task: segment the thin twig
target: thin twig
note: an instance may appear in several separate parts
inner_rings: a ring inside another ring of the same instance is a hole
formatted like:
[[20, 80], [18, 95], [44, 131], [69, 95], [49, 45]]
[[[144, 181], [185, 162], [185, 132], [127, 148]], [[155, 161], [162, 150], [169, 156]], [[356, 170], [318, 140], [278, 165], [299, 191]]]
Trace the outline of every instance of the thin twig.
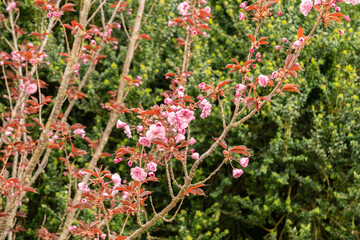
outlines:
[[129, 40], [130, 40], [130, 37], [128, 32], [127, 29], [124, 18], [122, 11], [121, 13], [121, 18], [124, 30]]
[[103, 2], [100, 0], [98, 1], [100, 1], [100, 5], [98, 7], [89, 19], [88, 19], [86, 24], [89, 24], [90, 22], [95, 16], [100, 9], [102, 9], [103, 5], [105, 4], [107, 0], [104, 0]]

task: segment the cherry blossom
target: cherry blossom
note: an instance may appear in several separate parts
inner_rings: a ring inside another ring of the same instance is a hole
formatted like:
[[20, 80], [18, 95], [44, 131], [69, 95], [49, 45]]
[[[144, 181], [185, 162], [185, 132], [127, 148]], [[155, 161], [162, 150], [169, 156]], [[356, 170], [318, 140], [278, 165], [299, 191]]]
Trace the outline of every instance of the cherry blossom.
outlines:
[[33, 84], [28, 85], [25, 91], [28, 95], [31, 95], [37, 92], [37, 86], [34, 82]]
[[138, 181], [140, 182], [145, 180], [147, 175], [145, 171], [143, 171], [145, 170], [139, 167], [136, 167], [131, 169], [131, 176], [133, 180]]
[[150, 164], [149, 162], [147, 166], [148, 170], [148, 171], [152, 172], [156, 172], [157, 170], [157, 164], [153, 162], [150, 162]]
[[260, 75], [258, 78], [259, 82], [259, 85], [263, 87], [266, 87], [269, 81], [269, 78], [268, 77], [264, 75]]
[[232, 174], [234, 178], [238, 178], [245, 172], [241, 169], [239, 169], [235, 168], [234, 170], [233, 168]]
[[313, 5], [313, 1], [311, 0], [302, 0], [302, 1], [300, 5], [300, 10], [304, 16], [307, 16], [310, 11], [311, 10]]

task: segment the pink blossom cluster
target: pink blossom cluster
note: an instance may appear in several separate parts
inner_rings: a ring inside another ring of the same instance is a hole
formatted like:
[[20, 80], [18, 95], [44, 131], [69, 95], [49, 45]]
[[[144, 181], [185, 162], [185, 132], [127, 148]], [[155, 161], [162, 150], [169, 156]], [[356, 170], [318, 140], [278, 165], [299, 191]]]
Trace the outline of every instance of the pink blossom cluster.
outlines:
[[118, 120], [116, 124], [116, 128], [124, 128], [124, 132], [128, 138], [132, 138], [132, 133], [130, 127], [127, 123], [125, 123], [120, 120]]
[[147, 166], [149, 173], [148, 173], [150, 177], [155, 177], [155, 173], [157, 170], [157, 164], [153, 162], [149, 162]]
[[258, 80], [259, 85], [263, 87], [266, 87], [269, 81], [269, 77], [264, 75], [259, 75]]
[[115, 183], [114, 188], [115, 188], [121, 185], [121, 178], [119, 174], [115, 173], [116, 174], [113, 174], [111, 178], [114, 183]]
[[59, 17], [61, 14], [58, 12], [54, 11], [50, 11], [47, 13], [47, 17], [49, 18], [53, 16], [55, 17]]
[[55, 136], [53, 132], [49, 132], [48, 135], [50, 138], [51, 136], [53, 137], [48, 139], [50, 140], [48, 140], [50, 144], [53, 144], [55, 141], [56, 140], [60, 138], [55, 134]]
[[6, 137], [7, 136], [11, 135], [14, 129], [15, 128], [10, 127], [9, 126], [5, 132]]
[[[234, 168], [232, 172], [233, 177], [235, 178], [239, 178], [244, 172], [242, 169]], [[249, 162], [249, 158], [244, 157], [244, 158], [239, 159], [239, 162], [242, 167], [245, 168], [247, 167]]]
[[198, 104], [201, 109], [202, 109], [202, 113], [201, 113], [200, 117], [204, 119], [205, 118], [209, 116], [211, 112], [212, 106], [208, 100], [201, 97], [197, 97], [199, 98], [199, 100]]
[[90, 188], [88, 186], [85, 182], [80, 182], [78, 185], [79, 189], [82, 191], [87, 193], [90, 192]]
[[178, 6], [179, 13], [184, 17], [188, 15], [189, 14], [190, 6], [188, 2], [184, 1], [185, 2], [180, 3]]
[[[37, 54], [37, 57], [33, 59], [31, 59], [28, 61], [32, 64], [38, 64], [42, 62], [43, 62], [44, 59], [45, 58], [49, 56], [45, 53], [39, 53], [41, 54]], [[48, 62], [44, 62], [46, 65], [50, 65], [50, 63]], [[31, 45], [33, 45], [32, 42]], [[33, 52], [34, 54], [34, 51]]]
[[74, 132], [74, 134], [79, 135], [83, 138], [85, 137], [85, 133], [86, 133], [84, 129], [78, 128], [80, 129], [75, 129]]
[[38, 88], [37, 89], [37, 85], [34, 83], [30, 84], [28, 84], [28, 87], [27, 85], [25, 92], [27, 93], [25, 94], [31, 95], [36, 93]]
[[236, 90], [235, 94], [235, 98], [234, 100], [236, 104], [240, 96], [244, 95], [246, 90], [246, 86], [242, 84], [237, 84], [235, 87]]
[[304, 16], [307, 16], [311, 9], [312, 9], [313, 5], [313, 1], [311, 0], [302, 0], [301, 4], [300, 5], [300, 10]]
[[[196, 25], [194, 26], [188, 26], [187, 25], [186, 30], [191, 32], [194, 35], [198, 35], [207, 36], [207, 34], [204, 30], [208, 30], [208, 23], [204, 23], [209, 20], [209, 15], [211, 12], [211, 8], [208, 6], [206, 6], [203, 8], [196, 9], [195, 13], [193, 17], [192, 21], [196, 23]], [[178, 25], [179, 22], [186, 22], [190, 20], [189, 18], [191, 7], [188, 2], [184, 1], [178, 5], [178, 9], [180, 14], [183, 18], [180, 21], [176, 19], [168, 21], [168, 25], [169, 27]], [[203, 0], [201, 1], [200, 2], [199, 7], [201, 7], [201, 4], [207, 4], [207, 1]]]
[[137, 167], [135, 167], [131, 169], [131, 173], [130, 173], [133, 180], [141, 182], [145, 180], [147, 176], [147, 174], [143, 168]]
[[6, 9], [6, 11], [10, 12], [11, 11], [16, 8], [16, 2], [10, 2]]
[[146, 137], [150, 142], [153, 139], [158, 138], [164, 140], [166, 139], [165, 133], [165, 129], [159, 121], [158, 123], [154, 124], [152, 124], [149, 128], [149, 129], [146, 133]]
[[[30, 42], [25, 45], [25, 46], [32, 55], [32, 59], [28, 60], [24, 57], [24, 52], [17, 52], [15, 51], [11, 52], [11, 55], [6, 54], [8, 53], [2, 52], [1, 53], [1, 58], [5, 58], [3, 59], [8, 60], [11, 58], [8, 56], [11, 56], [12, 60], [21, 63], [22, 68], [23, 67], [26, 67], [27, 61], [32, 64], [38, 64], [42, 63], [42, 62], [48, 66], [51, 64], [43, 59], [49, 56], [45, 53], [38, 53], [36, 52], [36, 48], [33, 43]], [[1, 60], [0, 65], [4, 65], [4, 61], [3, 63]], [[42, 68], [42, 66], [39, 67]]]

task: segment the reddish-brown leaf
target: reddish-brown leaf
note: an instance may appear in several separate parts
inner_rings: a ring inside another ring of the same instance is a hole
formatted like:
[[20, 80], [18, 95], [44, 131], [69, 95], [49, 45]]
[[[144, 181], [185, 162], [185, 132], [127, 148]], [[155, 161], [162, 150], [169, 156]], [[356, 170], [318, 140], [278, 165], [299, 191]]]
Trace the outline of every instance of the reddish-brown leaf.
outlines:
[[[225, 149], [227, 149], [227, 145], [225, 141], [226, 140], [221, 140], [219, 144]], [[214, 138], [215, 141], [219, 140], [217, 139], [219, 138]]]
[[302, 69], [298, 66], [294, 66], [292, 67], [288, 70], [295, 71], [301, 71]]
[[142, 34], [138, 37], [141, 39], [142, 37], [144, 39], [151, 40], [151, 37], [147, 34]]
[[333, 16], [345, 18], [345, 16], [341, 13], [335, 12], [337, 13], [332, 13], [328, 16]]
[[252, 40], [250, 41], [255, 42], [256, 41], [255, 37], [250, 34], [247, 34], [247, 36]]
[[304, 35], [304, 31], [301, 27], [301, 25], [297, 31], [297, 37], [300, 38]]
[[300, 87], [294, 84], [285, 84], [281, 90], [282, 91], [289, 91], [301, 93], [300, 92], [297, 88]]
[[227, 84], [233, 81], [234, 80], [228, 79], [223, 81], [222, 81], [217, 85], [217, 89], [219, 89], [226, 85]]
[[195, 186], [187, 189], [187, 193], [185, 195], [193, 194], [194, 196], [199, 195], [206, 196], [204, 192], [200, 187], [206, 186], [204, 185], [206, 184], [202, 184]]

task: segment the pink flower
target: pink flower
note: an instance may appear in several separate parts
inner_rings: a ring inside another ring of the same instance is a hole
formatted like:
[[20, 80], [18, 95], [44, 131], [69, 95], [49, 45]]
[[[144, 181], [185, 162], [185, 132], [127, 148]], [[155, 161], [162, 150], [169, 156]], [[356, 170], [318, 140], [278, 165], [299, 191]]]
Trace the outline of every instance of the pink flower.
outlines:
[[85, 192], [89, 192], [90, 190], [86, 183], [84, 182], [80, 182], [78, 185], [78, 186], [80, 190]]
[[178, 5], [178, 9], [181, 15], [184, 16], [188, 14], [188, 10], [190, 9], [190, 5], [185, 1], [186, 2], [183, 2]]
[[203, 10], [206, 12], [210, 14], [211, 10], [212, 9], [208, 6], [206, 6]]
[[197, 86], [202, 90], [205, 90], [206, 89], [206, 85], [203, 81], [202, 83]]
[[185, 136], [184, 135], [179, 133], [179, 134], [176, 135], [175, 138], [176, 143], [178, 143], [184, 140], [185, 140]]
[[193, 154], [192, 152], [191, 158], [194, 158], [192, 159], [197, 160], [199, 157], [199, 153], [195, 152]]
[[340, 7], [336, 7], [335, 10], [336, 12], [340, 12], [341, 10], [341, 8]]
[[312, 9], [313, 5], [313, 1], [311, 0], [302, 0], [301, 4], [300, 5], [300, 10], [304, 16], [307, 16], [311, 9]]
[[172, 104], [172, 99], [170, 98], [166, 98], [164, 101], [165, 104]]
[[250, 49], [249, 51], [251, 54], [254, 53], [254, 49]]
[[112, 175], [112, 180], [115, 184], [115, 186], [120, 186], [121, 184], [121, 178], [119, 174], [116, 173]]
[[125, 200], [128, 198], [129, 194], [129, 192], [124, 191], [122, 192], [123, 194], [122, 199]]
[[140, 125], [136, 127], [138, 133], [139, 132], [143, 131], [143, 126]]
[[139, 167], [136, 167], [131, 169], [131, 176], [133, 180], [138, 181], [140, 182], [145, 180], [147, 175], [145, 171], [143, 171], [145, 170]]
[[124, 132], [128, 138], [132, 138], [132, 135], [130, 127], [127, 125], [124, 127]]
[[148, 175], [149, 173], [149, 177], [155, 177], [155, 176], [154, 172], [149, 172]]
[[241, 21], [245, 19], [245, 14], [242, 12], [240, 12], [239, 17], [239, 21]]
[[315, 0], [314, 3], [314, 5], [319, 5], [323, 2], [320, 0]]
[[272, 79], [275, 79], [277, 77], [278, 73], [277, 71], [274, 71], [271, 76]]
[[242, 91], [246, 90], [246, 86], [242, 84], [237, 84], [235, 87], [235, 88], [238, 92], [239, 89], [240, 92], [244, 92]]
[[344, 34], [344, 30], [339, 30], [340, 35], [343, 35]]
[[132, 165], [132, 161], [130, 161], [132, 160], [128, 161], [128, 166], [131, 167]]
[[69, 231], [72, 231], [77, 229], [77, 226], [73, 225], [74, 226], [69, 227]]
[[145, 137], [140, 137], [139, 142], [142, 146], [149, 147], [151, 146], [151, 142]]
[[288, 41], [286, 38], [282, 38], [282, 43], [284, 43]]
[[246, 157], [242, 158], [239, 160], [241, 166], [245, 168], [248, 166], [249, 158], [244, 158]]
[[259, 85], [263, 87], [266, 87], [269, 81], [269, 78], [268, 77], [264, 75], [260, 75], [258, 78]]
[[33, 84], [28, 85], [25, 91], [27, 93], [25, 94], [31, 95], [37, 92], [37, 86], [34, 82]]
[[91, 40], [90, 42], [92, 45], [96, 45], [96, 41], [95, 40]]
[[127, 124], [127, 123], [122, 122], [121, 120], [117, 120], [116, 126], [117, 130], [118, 128], [122, 128], [128, 125]]
[[14, 9], [15, 9], [16, 5], [16, 2], [11, 2], [6, 9], [7, 12], [8, 10], [8, 12]]
[[149, 162], [151, 163], [148, 163], [147, 167], [149, 172], [156, 172], [157, 170], [157, 164], [153, 162]]
[[276, 48], [274, 49], [278, 50], [282, 47], [278, 45], [274, 47]]
[[211, 112], [212, 105], [208, 102], [207, 102], [203, 108], [202, 112], [200, 116], [200, 117], [204, 119], [205, 118], [209, 116]]
[[75, 129], [74, 132], [74, 134], [78, 135], [82, 135], [86, 133], [84, 129]]
[[192, 137], [189, 141], [189, 145], [192, 145], [196, 143], [196, 140], [193, 138]]
[[239, 6], [240, 8], [244, 8], [247, 7], [247, 2], [245, 1], [246, 2], [242, 2]]
[[82, 200], [81, 198], [81, 201], [83, 204], [87, 203], [87, 199], [83, 198]]
[[298, 40], [294, 42], [293, 45], [295, 48], [299, 47], [301, 42]]
[[243, 174], [243, 170], [241, 169], [239, 169], [235, 168], [234, 170], [233, 168], [232, 174], [234, 178], [238, 178]]
[[116, 164], [122, 161], [122, 158], [115, 158], [114, 161], [115, 165]]
[[146, 134], [147, 139], [150, 141], [154, 138], [158, 138], [165, 139], [165, 128], [160, 124], [162, 123], [159, 123], [151, 125], [149, 129]]
[[105, 240], [107, 235], [105, 234], [101, 234], [100, 237], [104, 240]]
[[187, 124], [191, 122], [193, 120], [194, 112], [187, 109], [183, 109], [176, 113], [176, 114], [180, 119], [182, 121], [187, 123]]
[[178, 24], [170, 20], [168, 22], [168, 27], [170, 27], [174, 25], [176, 25]]
[[344, 20], [349, 22], [350, 20], [349, 15], [346, 15], [344, 18]]
[[282, 10], [281, 12], [280, 10], [277, 14], [279, 15], [277, 16], [282, 16], [283, 14]]

